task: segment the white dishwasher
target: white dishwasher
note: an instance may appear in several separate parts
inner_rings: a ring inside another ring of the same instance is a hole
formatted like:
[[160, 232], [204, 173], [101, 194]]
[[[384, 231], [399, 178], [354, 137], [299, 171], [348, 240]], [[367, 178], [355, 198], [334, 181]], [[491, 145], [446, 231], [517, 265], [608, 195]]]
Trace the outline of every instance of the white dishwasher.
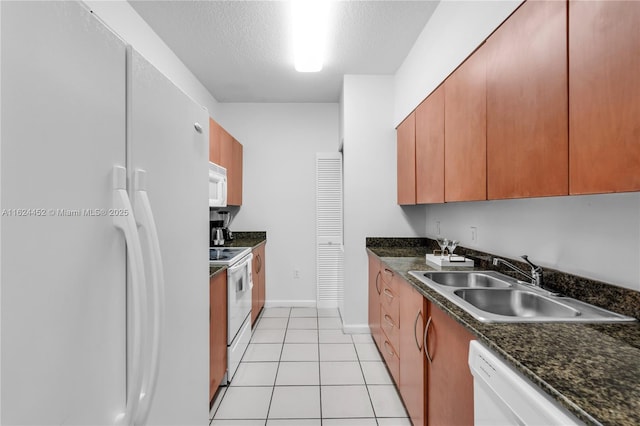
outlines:
[[502, 426], [525, 425], [529, 426], [580, 425], [584, 424], [540, 389], [534, 384], [479, 342], [475, 340], [470, 342], [469, 355], [469, 366], [474, 379], [474, 426]]

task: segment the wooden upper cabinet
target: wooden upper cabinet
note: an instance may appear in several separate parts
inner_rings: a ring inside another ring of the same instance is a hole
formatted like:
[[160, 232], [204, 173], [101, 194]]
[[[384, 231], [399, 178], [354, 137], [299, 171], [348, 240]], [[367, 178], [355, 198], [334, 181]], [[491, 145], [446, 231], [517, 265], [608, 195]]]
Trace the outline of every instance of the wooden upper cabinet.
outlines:
[[640, 190], [640, 30], [640, 3], [633, 1], [569, 1], [569, 72], [570, 166], [570, 193], [577, 194], [634, 191]]
[[568, 110], [567, 81], [567, 4], [562, 1], [527, 1], [489, 37], [484, 46], [487, 64], [487, 159], [488, 199], [496, 199], [564, 195], [568, 195]]
[[236, 139], [217, 123], [212, 119], [210, 119], [209, 150], [209, 161], [213, 162], [223, 167], [227, 170], [227, 205], [238, 206], [242, 205], [243, 181], [243, 146]]
[[243, 185], [243, 146], [236, 139], [232, 138], [231, 143], [231, 165], [228, 169], [228, 204], [231, 205], [238, 206], [242, 205]]
[[445, 182], [444, 184], [445, 130], [444, 89], [441, 85], [425, 99], [417, 108], [415, 112], [416, 176], [416, 200], [418, 204], [427, 203], [441, 203], [445, 201], [444, 194]]
[[486, 180], [486, 62], [482, 46], [446, 79], [444, 86], [445, 99], [444, 130], [445, 139], [444, 150], [444, 191], [445, 201], [464, 201], [487, 200]]
[[415, 113], [411, 113], [397, 128], [397, 202], [401, 205], [409, 205], [416, 204], [416, 166], [415, 133]]
[[222, 134], [223, 128], [216, 122], [210, 118], [209, 121], [209, 161], [217, 164], [221, 166], [221, 153], [220, 149], [221, 145]]

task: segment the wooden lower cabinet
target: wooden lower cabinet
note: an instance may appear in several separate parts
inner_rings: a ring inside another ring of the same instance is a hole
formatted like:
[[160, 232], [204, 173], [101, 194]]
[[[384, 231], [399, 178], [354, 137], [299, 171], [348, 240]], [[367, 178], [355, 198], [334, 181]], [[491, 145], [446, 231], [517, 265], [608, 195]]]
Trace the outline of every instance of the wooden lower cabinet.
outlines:
[[427, 393], [428, 397], [427, 410], [427, 420], [429, 425], [472, 425], [474, 421], [473, 388], [473, 378], [468, 367], [468, 356], [469, 344], [473, 337], [462, 325], [458, 323], [432, 303], [428, 303], [431, 320], [427, 336], [427, 349], [432, 361], [428, 364], [427, 378]]
[[400, 356], [400, 369], [399, 390], [413, 425], [425, 425], [426, 415], [426, 392], [427, 368], [423, 348], [423, 332], [427, 317], [426, 312], [427, 303], [425, 298], [414, 288], [409, 283], [403, 282], [400, 288], [400, 325], [401, 323], [399, 346]]
[[382, 289], [382, 283], [380, 266], [380, 262], [376, 256], [370, 253], [368, 255], [369, 264], [368, 283], [368, 320], [370, 331], [375, 342], [380, 350], [381, 344], [380, 311], [380, 296]]
[[210, 278], [210, 366], [209, 370], [210, 374], [210, 402], [211, 402], [222, 380], [227, 368], [227, 277], [226, 270]]
[[[430, 302], [407, 280], [389, 268], [375, 254], [369, 253], [369, 324], [374, 340], [395, 383], [414, 426], [434, 425], [441, 426], [473, 425], [473, 379], [468, 366], [468, 354], [469, 344], [473, 337], [464, 327], [435, 305]], [[428, 361], [425, 351], [425, 340], [431, 361]], [[425, 339], [425, 328], [428, 323], [428, 332]]]
[[265, 276], [265, 248], [266, 244], [262, 244], [253, 249], [252, 280], [253, 280], [252, 299], [251, 322], [253, 326], [265, 304], [266, 283]]

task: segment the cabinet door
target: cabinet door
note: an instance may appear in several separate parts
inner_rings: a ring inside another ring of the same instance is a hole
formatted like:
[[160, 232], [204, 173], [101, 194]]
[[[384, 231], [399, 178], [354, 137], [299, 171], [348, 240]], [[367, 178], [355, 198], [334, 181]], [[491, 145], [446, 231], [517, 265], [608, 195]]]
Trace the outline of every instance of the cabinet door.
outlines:
[[527, 1], [487, 40], [485, 45], [487, 62], [487, 159], [488, 199], [496, 199], [564, 195], [568, 195], [568, 113], [567, 82], [567, 24], [566, 3], [561, 1]]
[[426, 359], [423, 352], [423, 333], [426, 320], [426, 301], [423, 296], [408, 283], [402, 281], [400, 292], [400, 320], [401, 324], [399, 350], [401, 355], [400, 362], [400, 377], [399, 390], [413, 424], [417, 426], [425, 425], [426, 405]]
[[445, 139], [444, 120], [445, 116], [444, 109], [444, 89], [441, 85], [423, 101], [417, 108], [415, 113], [416, 119], [416, 198], [416, 203], [444, 203], [444, 181]]
[[252, 324], [254, 324], [260, 312], [264, 306], [265, 298], [265, 278], [264, 261], [265, 245], [263, 244], [253, 250], [252, 278], [253, 282], [251, 320]]
[[260, 276], [259, 271], [260, 267], [259, 254], [256, 248], [252, 253], [253, 254], [252, 267], [252, 279], [253, 283], [252, 294], [252, 300], [251, 319], [252, 327], [255, 323], [260, 311]]
[[474, 338], [466, 329], [433, 304], [429, 303], [431, 322], [428, 332], [427, 347], [432, 360], [428, 370], [428, 406], [427, 410], [428, 424], [433, 425], [472, 425], [474, 420], [473, 391], [473, 379], [468, 366], [468, 354], [469, 342]]
[[570, 163], [570, 190], [572, 194], [636, 191], [640, 190], [640, 97], [640, 34], [637, 29], [640, 24], [640, 3], [633, 1], [570, 1], [569, 6], [569, 77]]
[[401, 205], [411, 205], [416, 204], [416, 162], [415, 139], [415, 113], [411, 113], [397, 128], [397, 202]]
[[444, 104], [445, 111], [444, 118], [445, 127], [444, 160], [444, 194], [446, 202], [463, 201], [486, 200], [486, 91], [486, 62], [482, 46], [446, 79], [444, 86], [445, 99]]
[[221, 272], [210, 279], [210, 380], [210, 393], [209, 400], [212, 401], [217, 389], [221, 382], [227, 368], [227, 285], [226, 272]]
[[368, 255], [369, 263], [368, 310], [368, 320], [371, 333], [379, 349], [381, 345], [380, 332], [380, 295], [382, 288], [382, 282], [380, 266], [380, 262], [377, 257], [369, 253]]
[[221, 155], [222, 133], [222, 127], [210, 117], [209, 122], [209, 161], [217, 164], [221, 166]]
[[238, 206], [242, 205], [243, 172], [243, 146], [236, 140], [232, 138], [231, 143], [231, 165], [228, 171], [228, 204], [231, 205]]
[[258, 283], [259, 287], [258, 300], [258, 313], [263, 309], [265, 304], [266, 290], [266, 284], [265, 261], [265, 251], [266, 247], [265, 244], [261, 244], [256, 250], [258, 258]]

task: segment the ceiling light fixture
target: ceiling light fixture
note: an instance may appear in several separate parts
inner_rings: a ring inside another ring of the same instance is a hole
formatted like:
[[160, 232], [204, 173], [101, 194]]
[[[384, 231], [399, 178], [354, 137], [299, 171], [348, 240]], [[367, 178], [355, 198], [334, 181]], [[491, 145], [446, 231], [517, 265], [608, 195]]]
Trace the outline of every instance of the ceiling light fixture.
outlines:
[[327, 35], [329, 8], [330, 0], [291, 0], [293, 25], [294, 59], [295, 69], [300, 72], [317, 72], [321, 70], [323, 65]]

